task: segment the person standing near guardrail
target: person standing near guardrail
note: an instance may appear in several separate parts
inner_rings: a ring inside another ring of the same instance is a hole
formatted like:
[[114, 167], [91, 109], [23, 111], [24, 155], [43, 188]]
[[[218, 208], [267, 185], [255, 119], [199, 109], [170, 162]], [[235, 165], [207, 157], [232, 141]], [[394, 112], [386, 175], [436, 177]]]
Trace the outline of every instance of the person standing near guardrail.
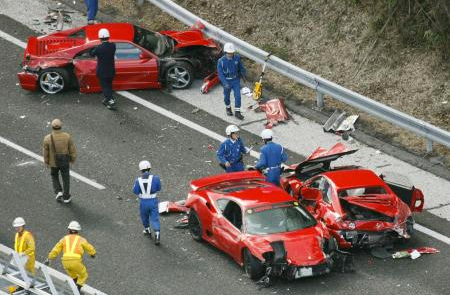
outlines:
[[26, 224], [24, 218], [20, 217], [16, 217], [13, 222], [13, 226], [16, 232], [15, 239], [14, 248], [21, 258], [27, 256], [28, 256], [27, 260], [25, 264], [25, 270], [35, 275], [35, 241], [33, 235], [28, 231], [24, 229]]
[[83, 262], [82, 257], [85, 251], [94, 259], [96, 255], [96, 250], [87, 240], [79, 235], [81, 228], [80, 224], [76, 221], [71, 221], [68, 226], [69, 234], [60, 240], [48, 254], [48, 258], [44, 263], [45, 265], [49, 265], [51, 260], [55, 259], [62, 251], [63, 255], [61, 259], [63, 267], [67, 273], [73, 280], [80, 291], [88, 277], [88, 272]]
[[95, 24], [95, 20], [98, 9], [98, 0], [85, 0], [85, 4], [87, 9], [87, 15], [88, 25], [90, 25]]
[[[56, 195], [56, 200], [62, 202], [67, 203], [71, 203], [70, 186], [70, 164], [73, 164], [77, 156], [77, 151], [73, 140], [70, 134], [61, 131], [62, 123], [60, 119], [55, 119], [51, 122], [52, 132], [45, 137], [43, 143], [43, 156], [45, 165], [50, 168], [52, 180], [53, 188]], [[62, 189], [59, 177], [59, 173], [61, 173], [63, 187]]]
[[241, 113], [241, 94], [240, 79], [246, 77], [246, 71], [239, 55], [235, 53], [235, 47], [233, 43], [226, 43], [224, 46], [225, 55], [218, 60], [217, 69], [218, 75], [222, 85], [224, 89], [224, 100], [226, 108], [226, 112], [228, 116], [232, 116], [233, 114], [231, 107], [230, 96], [232, 89], [234, 94], [235, 102], [235, 117], [241, 120], [245, 119]]

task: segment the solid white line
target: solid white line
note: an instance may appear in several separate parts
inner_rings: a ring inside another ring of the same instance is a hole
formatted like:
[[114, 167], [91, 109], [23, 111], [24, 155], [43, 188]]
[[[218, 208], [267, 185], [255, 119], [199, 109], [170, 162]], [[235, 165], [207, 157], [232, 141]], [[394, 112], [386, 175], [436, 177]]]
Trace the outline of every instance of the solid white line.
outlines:
[[[214, 132], [198, 124], [188, 120], [174, 113], [154, 104], [143, 99], [127, 91], [118, 91], [117, 93], [125, 97], [126, 98], [163, 115], [203, 134], [208, 136], [221, 142], [225, 140], [225, 137]], [[418, 224], [415, 224], [414, 228], [423, 233], [428, 235], [449, 245], [450, 245], [450, 238]], [[18, 39], [0, 30], [0, 37], [1, 37], [19, 46], [20, 47], [25, 48], [26, 44]], [[252, 150], [249, 154], [255, 158], [259, 158], [260, 153]]]
[[[2, 143], [10, 147], [31, 157], [41, 162], [45, 162], [44, 161], [43, 157], [36, 154], [12, 142], [0, 136], [0, 143]], [[102, 190], [106, 188], [102, 185], [96, 182], [77, 173], [71, 170], [70, 173], [71, 176], [83, 182], [100, 190]]]
[[416, 223], [415, 225], [414, 223], [414, 229], [425, 234], [430, 236], [440, 241], [449, 245], [450, 245], [450, 238], [432, 230], [425, 227], [421, 225]]

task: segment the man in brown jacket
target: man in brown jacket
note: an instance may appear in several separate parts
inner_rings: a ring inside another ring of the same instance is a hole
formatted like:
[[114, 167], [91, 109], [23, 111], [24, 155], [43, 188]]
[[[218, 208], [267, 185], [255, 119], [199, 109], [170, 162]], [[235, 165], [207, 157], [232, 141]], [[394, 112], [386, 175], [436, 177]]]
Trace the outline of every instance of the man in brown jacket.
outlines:
[[[72, 165], [76, 159], [77, 153], [75, 145], [70, 134], [61, 131], [62, 123], [59, 119], [54, 119], [51, 124], [52, 128], [52, 133], [45, 136], [43, 144], [43, 152], [44, 162], [48, 168], [50, 166], [54, 192], [55, 192], [57, 201], [61, 201], [68, 204], [71, 200], [71, 196], [69, 192], [70, 188], [70, 166], [60, 163], [56, 163], [56, 154], [60, 154], [69, 155], [69, 161]], [[63, 183], [63, 190], [61, 187], [59, 176], [60, 171]]]

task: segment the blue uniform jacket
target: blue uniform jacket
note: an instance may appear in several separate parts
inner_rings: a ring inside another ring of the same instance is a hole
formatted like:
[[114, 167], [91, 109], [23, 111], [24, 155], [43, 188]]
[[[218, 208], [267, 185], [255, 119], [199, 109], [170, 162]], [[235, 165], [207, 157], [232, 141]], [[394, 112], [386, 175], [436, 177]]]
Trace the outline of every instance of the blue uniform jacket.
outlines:
[[96, 73], [98, 77], [103, 78], [113, 78], [115, 75], [115, 59], [116, 45], [113, 43], [107, 42], [103, 42], [91, 51], [91, 55], [97, 57], [97, 64]]
[[268, 168], [268, 173], [267, 171], [266, 177], [267, 181], [271, 182], [279, 186], [279, 180], [281, 173], [281, 166], [280, 168], [281, 163], [287, 161], [288, 157], [283, 147], [279, 144], [270, 141], [264, 145], [261, 149], [260, 157], [258, 162], [255, 166], [255, 168], [260, 169], [264, 169]]
[[228, 59], [226, 55], [225, 55], [218, 60], [217, 69], [218, 75], [220, 80], [223, 85], [227, 85], [229, 80], [238, 79], [246, 76], [246, 71], [241, 60], [240, 56], [235, 53], [232, 59]]
[[[161, 190], [161, 186], [160, 177], [156, 175], [153, 175], [152, 184], [150, 193], [152, 194], [157, 192]], [[134, 185], [133, 189], [133, 193], [137, 195], [141, 194], [141, 190], [139, 184], [138, 179], [136, 179]], [[143, 179], [148, 179], [148, 178], [150, 174], [149, 172], [145, 172], [142, 176]], [[147, 184], [144, 184], [144, 188], [147, 189]]]
[[224, 164], [229, 161], [230, 165], [241, 161], [239, 160], [242, 159], [242, 155], [246, 153], [246, 149], [242, 140], [239, 137], [233, 144], [233, 141], [229, 138], [222, 142], [219, 149], [217, 153], [217, 159], [223, 164]]

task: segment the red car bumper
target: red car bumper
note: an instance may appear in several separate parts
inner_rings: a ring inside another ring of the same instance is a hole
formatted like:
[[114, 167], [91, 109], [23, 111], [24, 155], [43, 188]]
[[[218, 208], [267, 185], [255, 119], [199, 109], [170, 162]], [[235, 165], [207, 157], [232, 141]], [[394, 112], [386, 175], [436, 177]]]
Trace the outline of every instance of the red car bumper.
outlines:
[[37, 87], [38, 75], [33, 73], [25, 72], [24, 71], [17, 74], [19, 79], [20, 84], [22, 88], [31, 91], [36, 91], [37, 89]]

